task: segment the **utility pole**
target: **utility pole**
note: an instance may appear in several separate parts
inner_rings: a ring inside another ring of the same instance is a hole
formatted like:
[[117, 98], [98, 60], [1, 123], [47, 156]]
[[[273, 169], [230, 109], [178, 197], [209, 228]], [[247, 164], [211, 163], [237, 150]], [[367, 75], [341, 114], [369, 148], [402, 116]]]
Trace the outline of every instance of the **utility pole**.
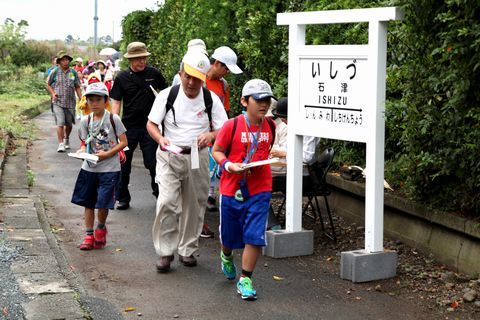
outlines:
[[97, 0], [95, 0], [95, 4], [94, 27], [94, 45], [96, 51], [97, 41], [97, 25], [98, 21], [97, 10]]

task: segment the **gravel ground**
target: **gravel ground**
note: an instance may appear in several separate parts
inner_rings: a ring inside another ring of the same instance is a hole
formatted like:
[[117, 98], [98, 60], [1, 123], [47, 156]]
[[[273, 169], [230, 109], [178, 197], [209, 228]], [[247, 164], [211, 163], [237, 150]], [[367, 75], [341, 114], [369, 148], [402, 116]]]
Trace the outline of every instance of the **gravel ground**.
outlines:
[[[436, 262], [433, 257], [399, 241], [384, 238], [384, 248], [398, 251], [398, 262], [397, 277], [390, 279], [369, 283], [355, 284], [345, 294], [355, 296], [356, 292], [375, 290], [392, 296], [396, 296], [402, 300], [412, 301], [427, 308], [440, 319], [480, 319], [480, 279], [476, 277], [471, 277], [451, 271], [445, 266]], [[323, 263], [329, 262], [335, 265], [334, 269], [339, 273], [340, 269], [340, 252], [345, 251], [355, 250], [364, 248], [364, 228], [354, 223], [349, 223], [334, 215], [334, 223], [338, 239], [336, 244], [322, 234], [320, 223], [304, 216], [303, 226], [307, 229], [315, 230], [315, 256]]]
[[17, 248], [13, 248], [7, 241], [4, 227], [2, 223], [0, 223], [0, 319], [4, 320], [17, 319], [24, 319], [24, 311], [20, 303], [27, 302], [27, 297], [20, 292], [18, 284], [16, 282], [15, 278], [10, 269], [11, 262], [19, 258], [21, 253]]

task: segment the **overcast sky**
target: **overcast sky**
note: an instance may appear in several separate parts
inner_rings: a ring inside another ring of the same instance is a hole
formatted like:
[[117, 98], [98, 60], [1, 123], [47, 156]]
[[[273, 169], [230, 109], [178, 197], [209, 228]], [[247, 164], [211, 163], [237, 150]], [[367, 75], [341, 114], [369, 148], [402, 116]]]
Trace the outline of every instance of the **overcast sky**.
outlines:
[[[2, 26], [6, 18], [12, 18], [16, 23], [22, 20], [26, 20], [29, 24], [26, 30], [28, 31], [27, 39], [45, 40], [46, 39], [57, 39], [64, 40], [70, 33], [75, 39], [78, 37], [83, 40], [93, 37], [94, 33], [93, 16], [94, 18], [94, 0], [0, 0], [0, 22]], [[133, 11], [137, 10], [152, 9], [156, 10], [157, 6], [158, 0], [98, 0], [98, 37], [109, 35], [113, 37], [115, 42], [121, 38], [121, 21], [124, 16]]]

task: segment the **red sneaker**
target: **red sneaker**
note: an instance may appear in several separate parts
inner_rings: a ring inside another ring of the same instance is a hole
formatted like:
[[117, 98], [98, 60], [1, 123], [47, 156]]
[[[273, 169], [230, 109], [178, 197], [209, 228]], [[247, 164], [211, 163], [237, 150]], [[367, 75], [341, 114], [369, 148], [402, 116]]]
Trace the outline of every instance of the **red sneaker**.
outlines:
[[106, 236], [108, 232], [106, 227], [102, 229], [95, 229], [94, 235], [95, 235], [94, 247], [95, 249], [99, 249], [103, 248], [106, 244]]
[[90, 235], [86, 235], [82, 243], [80, 245], [80, 250], [92, 250], [94, 247], [94, 236]]

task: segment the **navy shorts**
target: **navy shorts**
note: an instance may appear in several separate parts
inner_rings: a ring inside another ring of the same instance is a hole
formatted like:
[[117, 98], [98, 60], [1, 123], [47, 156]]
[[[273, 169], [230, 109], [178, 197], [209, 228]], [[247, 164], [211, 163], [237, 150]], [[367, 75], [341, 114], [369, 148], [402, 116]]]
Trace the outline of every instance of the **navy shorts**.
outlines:
[[106, 172], [102, 173], [96, 172], [91, 172], [81, 169], [76, 182], [71, 202], [78, 205], [88, 208], [105, 209], [114, 209], [115, 201], [116, 201], [115, 196], [120, 176], [120, 172]]
[[266, 246], [265, 236], [271, 196], [271, 192], [264, 192], [250, 196], [247, 201], [237, 201], [234, 197], [221, 195], [220, 198], [220, 231], [221, 243], [226, 247], [232, 249], [241, 249], [247, 244], [258, 246]]

